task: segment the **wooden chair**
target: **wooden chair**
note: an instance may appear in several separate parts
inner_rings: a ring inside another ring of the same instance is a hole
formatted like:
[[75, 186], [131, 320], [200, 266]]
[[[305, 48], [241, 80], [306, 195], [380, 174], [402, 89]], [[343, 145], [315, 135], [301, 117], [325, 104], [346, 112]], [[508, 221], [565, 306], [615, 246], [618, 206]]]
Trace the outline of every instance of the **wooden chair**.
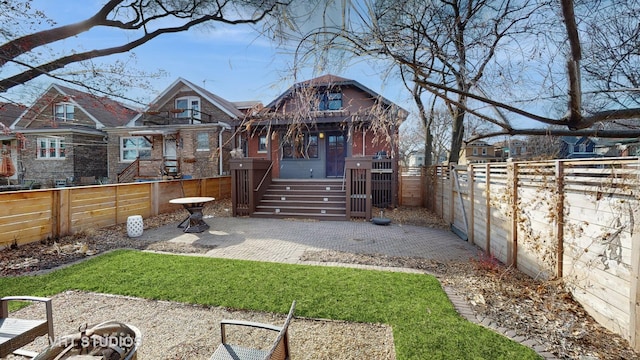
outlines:
[[[268, 324], [253, 322], [234, 320], [222, 320], [220, 324], [221, 326], [221, 337], [222, 342], [216, 350], [210, 360], [266, 360], [270, 359], [287, 360], [290, 358], [290, 354], [288, 340], [288, 326], [292, 320], [295, 309], [296, 302], [293, 300], [289, 313], [283, 326], [280, 327]], [[227, 343], [226, 340], [225, 327], [228, 325], [235, 325], [270, 330], [278, 332], [278, 334], [268, 350], [255, 349]]]
[[[0, 298], [0, 359], [12, 353], [23, 354], [33, 357], [34, 353], [18, 350], [40, 336], [48, 335], [50, 344], [54, 336], [52, 314], [52, 306], [51, 299], [47, 298], [27, 296], [9, 296]], [[8, 305], [9, 301], [20, 301], [41, 302], [45, 302], [46, 320], [30, 320], [14, 318], [9, 318]]]

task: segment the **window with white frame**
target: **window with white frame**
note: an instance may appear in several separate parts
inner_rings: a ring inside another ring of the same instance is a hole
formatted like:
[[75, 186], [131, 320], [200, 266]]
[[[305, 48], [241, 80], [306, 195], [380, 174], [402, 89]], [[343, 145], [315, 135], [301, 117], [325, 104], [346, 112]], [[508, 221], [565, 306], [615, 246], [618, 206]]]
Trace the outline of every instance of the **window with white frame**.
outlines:
[[58, 121], [70, 121], [74, 119], [74, 105], [69, 103], [56, 103], [54, 106], [54, 119]]
[[206, 151], [210, 150], [209, 139], [209, 133], [205, 132], [199, 132], [196, 139], [197, 143], [196, 150], [199, 151]]
[[64, 140], [63, 138], [51, 137], [52, 138], [46, 137], [48, 138], [38, 138], [37, 159], [64, 159], [66, 156], [66, 152]]
[[482, 155], [487, 155], [487, 149], [486, 148], [482, 148]]
[[477, 148], [473, 148], [472, 150], [472, 154], [474, 155], [478, 155], [478, 150]]
[[139, 157], [141, 159], [150, 159], [151, 157], [152, 144], [145, 137], [139, 136], [135, 136], [131, 137], [120, 137], [120, 157], [121, 161], [126, 162], [130, 162], [135, 160]]
[[201, 118], [200, 107], [200, 98], [196, 97], [183, 97], [175, 99], [175, 109], [184, 109], [184, 111], [176, 114], [176, 117], [181, 118], [188, 118], [199, 119]]
[[266, 135], [260, 135], [259, 137], [258, 152], [263, 153], [263, 152], [267, 152], [267, 139]]
[[585, 143], [581, 143], [580, 145], [579, 143], [579, 152], [581, 153], [585, 153], [587, 150], [587, 145]]

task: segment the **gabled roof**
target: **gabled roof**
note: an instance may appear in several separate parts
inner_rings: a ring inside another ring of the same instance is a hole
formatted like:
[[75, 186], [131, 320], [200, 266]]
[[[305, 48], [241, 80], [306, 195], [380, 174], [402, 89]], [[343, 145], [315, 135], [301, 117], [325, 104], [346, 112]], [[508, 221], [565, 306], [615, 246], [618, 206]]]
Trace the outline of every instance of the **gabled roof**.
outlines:
[[[233, 103], [222, 98], [199, 86], [198, 86], [187, 80], [182, 78], [178, 78], [174, 82], [158, 95], [144, 111], [160, 108], [168, 101], [173, 98], [173, 94], [177, 93], [182, 86], [186, 86], [190, 88], [203, 98], [221, 110], [226, 114], [232, 118], [235, 119], [243, 116], [243, 114]], [[129, 125], [134, 124], [142, 114], [140, 114], [130, 121]]]
[[0, 102], [0, 123], [7, 127], [11, 126], [12, 123], [26, 110], [26, 106], [12, 103]]
[[[126, 105], [104, 96], [99, 97], [92, 94], [58, 84], [51, 84], [28, 110], [32, 110], [43, 98], [48, 93], [52, 90], [65, 97], [65, 101], [71, 103], [79, 110], [85, 113], [89, 119], [95, 123], [95, 128], [100, 129], [106, 127], [121, 126], [125, 124], [138, 114], [138, 111]], [[13, 127], [30, 111], [25, 111], [13, 122], [12, 127]]]
[[330, 74], [326, 74], [321, 76], [294, 84], [282, 94], [266, 106], [268, 108], [276, 108], [281, 102], [298, 89], [310, 87], [341, 87], [352, 86], [370, 95], [372, 98], [377, 99], [387, 106], [397, 106], [398, 108], [406, 113], [406, 111], [387, 99], [357, 81]]
[[120, 126], [125, 124], [135, 116], [139, 114], [139, 111], [105, 96], [100, 97], [74, 89], [60, 85], [53, 85], [61, 91], [63, 95], [69, 96], [72, 101], [88, 114], [90, 118], [106, 127]]

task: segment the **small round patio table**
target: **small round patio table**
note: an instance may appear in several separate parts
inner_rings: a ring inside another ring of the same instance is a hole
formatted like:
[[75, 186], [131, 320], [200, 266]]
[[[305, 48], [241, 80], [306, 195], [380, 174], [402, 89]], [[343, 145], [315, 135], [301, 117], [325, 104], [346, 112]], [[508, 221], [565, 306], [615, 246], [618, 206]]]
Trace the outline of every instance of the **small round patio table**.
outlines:
[[182, 221], [178, 226], [178, 228], [183, 228], [185, 233], [200, 233], [210, 228], [209, 226], [203, 219], [202, 209], [206, 203], [216, 200], [212, 197], [184, 197], [182, 198], [177, 198], [169, 200], [170, 203], [183, 205], [184, 208], [189, 212], [189, 216]]

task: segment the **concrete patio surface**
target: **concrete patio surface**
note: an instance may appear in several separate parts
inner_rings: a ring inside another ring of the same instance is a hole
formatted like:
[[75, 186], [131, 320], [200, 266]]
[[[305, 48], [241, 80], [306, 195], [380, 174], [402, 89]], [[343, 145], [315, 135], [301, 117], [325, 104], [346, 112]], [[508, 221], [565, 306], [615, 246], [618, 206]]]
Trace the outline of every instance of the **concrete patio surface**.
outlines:
[[382, 254], [390, 256], [417, 257], [442, 261], [453, 260], [466, 260], [477, 255], [480, 249], [461, 239], [449, 230], [407, 225], [392, 224], [385, 226], [377, 225], [363, 221], [309, 221], [253, 218], [243, 217], [209, 217], [204, 220], [210, 225], [210, 229], [201, 233], [185, 233], [173, 223], [156, 229], [145, 230], [140, 239], [150, 241], [167, 241], [212, 247], [205, 255], [213, 257], [291, 263], [303, 263], [299, 258], [306, 250], [331, 250], [362, 254]]

